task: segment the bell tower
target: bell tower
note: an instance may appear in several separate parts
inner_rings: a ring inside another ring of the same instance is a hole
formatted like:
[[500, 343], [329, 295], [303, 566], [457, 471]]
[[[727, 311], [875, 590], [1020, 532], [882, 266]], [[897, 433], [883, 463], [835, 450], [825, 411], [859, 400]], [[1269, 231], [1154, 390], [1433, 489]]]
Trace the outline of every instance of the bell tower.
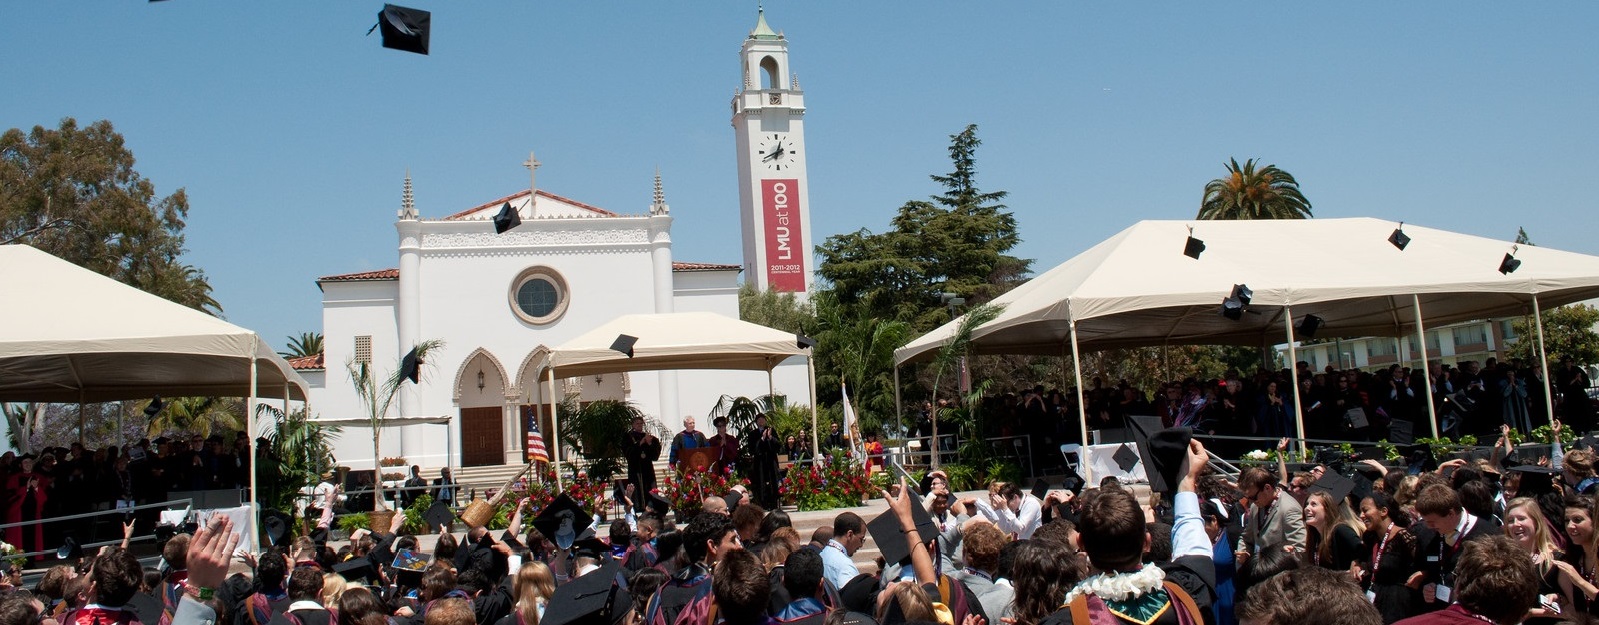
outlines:
[[742, 85], [732, 98], [732, 124], [735, 128], [743, 240], [745, 279], [761, 290], [799, 293], [804, 298], [812, 288], [814, 271], [806, 161], [807, 150], [803, 130], [804, 102], [797, 76], [790, 71], [787, 40], [783, 34], [772, 31], [760, 9], [757, 23], [742, 45]]

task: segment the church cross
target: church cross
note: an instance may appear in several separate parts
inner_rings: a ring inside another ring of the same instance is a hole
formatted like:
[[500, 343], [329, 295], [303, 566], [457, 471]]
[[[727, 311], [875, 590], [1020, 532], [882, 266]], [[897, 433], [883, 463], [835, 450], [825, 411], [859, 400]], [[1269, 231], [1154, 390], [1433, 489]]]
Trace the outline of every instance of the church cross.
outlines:
[[530, 216], [536, 216], [536, 169], [543, 164], [535, 158], [534, 151], [530, 151], [528, 160], [521, 164], [530, 170], [530, 183], [529, 210]]

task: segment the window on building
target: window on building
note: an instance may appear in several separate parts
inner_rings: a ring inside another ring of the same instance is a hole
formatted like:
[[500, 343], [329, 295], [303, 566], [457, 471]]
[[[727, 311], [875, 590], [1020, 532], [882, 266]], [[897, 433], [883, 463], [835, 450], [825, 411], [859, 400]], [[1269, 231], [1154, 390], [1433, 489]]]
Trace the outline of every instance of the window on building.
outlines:
[[1512, 320], [1501, 320], [1499, 323], [1502, 336], [1507, 340], [1518, 338], [1518, 335], [1516, 331]]
[[1454, 341], [1456, 345], [1472, 344], [1487, 344], [1486, 326], [1481, 324], [1472, 324], [1474, 325], [1458, 327], [1452, 330]]
[[563, 315], [569, 302], [569, 294], [566, 282], [557, 272], [547, 267], [533, 267], [522, 271], [512, 283], [509, 295], [512, 311], [523, 321], [531, 324], [540, 325], [552, 323]]
[[371, 363], [372, 359], [372, 337], [369, 335], [355, 336], [354, 358], [357, 363]]

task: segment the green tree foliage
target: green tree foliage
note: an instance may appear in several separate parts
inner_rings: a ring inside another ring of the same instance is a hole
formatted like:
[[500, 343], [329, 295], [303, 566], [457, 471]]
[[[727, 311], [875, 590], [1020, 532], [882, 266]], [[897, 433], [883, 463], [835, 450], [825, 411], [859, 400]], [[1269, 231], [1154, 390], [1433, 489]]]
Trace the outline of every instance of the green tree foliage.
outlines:
[[1514, 243], [1521, 245], [1536, 246], [1536, 244], [1531, 241], [1529, 236], [1523, 227], [1518, 227], [1518, 233]]
[[285, 359], [312, 356], [323, 353], [323, 334], [316, 332], [303, 332], [297, 337], [287, 337], [288, 341], [284, 350], [277, 353]]
[[13, 127], [0, 135], [0, 244], [24, 243], [127, 284], [184, 305], [214, 314], [222, 311], [202, 270], [183, 263], [185, 222], [189, 206], [183, 189], [164, 197], [157, 197], [154, 184], [134, 170], [134, 156], [110, 122], [101, 120], [82, 128], [69, 116], [55, 130], [36, 125], [29, 133]]
[[1292, 175], [1274, 165], [1267, 165], [1257, 168], [1257, 161], [1251, 158], [1241, 167], [1234, 159], [1230, 159], [1227, 176], [1210, 181], [1205, 187], [1203, 201], [1196, 218], [1211, 220], [1238, 219], [1296, 219], [1313, 217], [1311, 204], [1300, 191], [1297, 181]]
[[[1589, 364], [1599, 362], [1599, 334], [1594, 330], [1599, 321], [1599, 309], [1585, 304], [1574, 304], [1543, 311], [1542, 318], [1545, 341], [1545, 352], [1551, 363], [1558, 363], [1562, 357], [1571, 357], [1576, 363]], [[1518, 339], [1508, 346], [1508, 356], [1530, 363], [1538, 361], [1537, 331], [1534, 320], [1530, 315], [1512, 323]]]
[[272, 418], [273, 425], [264, 435], [267, 440], [265, 448], [259, 452], [264, 456], [257, 468], [258, 483], [263, 495], [261, 501], [267, 508], [279, 510], [292, 510], [293, 502], [302, 489], [315, 485], [321, 473], [335, 467], [335, 461], [330, 440], [339, 433], [339, 428], [326, 426], [308, 418], [304, 409], [298, 409], [286, 415], [280, 410], [264, 403], [257, 406], [256, 416]]
[[910, 325], [904, 321], [854, 315], [824, 293], [818, 296], [819, 310], [817, 329], [821, 365], [818, 370], [818, 392], [833, 398], [841, 397], [841, 384], [847, 384], [863, 433], [879, 430], [885, 420], [893, 415], [894, 404], [893, 377], [894, 350], [911, 339]]
[[168, 398], [162, 410], [148, 421], [148, 438], [154, 438], [164, 435], [178, 434], [182, 435], [197, 434], [207, 438], [214, 432], [243, 430], [245, 425], [242, 417], [243, 402], [235, 398], [201, 397]]
[[[401, 367], [397, 366], [386, 378], [380, 378], [369, 362], [355, 362], [352, 357], [346, 366], [370, 427], [373, 439], [373, 461], [375, 465], [382, 457], [380, 448], [381, 434], [393, 403], [397, 398], [403, 384], [409, 381]], [[437, 339], [431, 339], [414, 346], [420, 366], [425, 366], [431, 352], [444, 346], [444, 341]], [[382, 481], [378, 480], [374, 485], [374, 506], [378, 509], [383, 509]]]
[[774, 291], [758, 291], [752, 283], [746, 283], [740, 290], [738, 297], [741, 320], [788, 332], [807, 335], [814, 331], [815, 313], [814, 306], [800, 299], [793, 293], [785, 293]]
[[816, 251], [821, 258], [818, 271], [832, 295], [849, 316], [897, 320], [909, 323], [913, 332], [924, 332], [948, 320], [948, 314], [938, 301], [939, 293], [952, 292], [974, 304], [989, 300], [1018, 284], [1032, 263], [1006, 254], [1020, 241], [1013, 216], [1001, 202], [1006, 192], [982, 192], [976, 185], [975, 153], [981, 142], [971, 124], [951, 138], [950, 153], [955, 171], [930, 177], [944, 187], [944, 192], [928, 201], [909, 201], [900, 208], [889, 231], [878, 235], [865, 229], [828, 238]]

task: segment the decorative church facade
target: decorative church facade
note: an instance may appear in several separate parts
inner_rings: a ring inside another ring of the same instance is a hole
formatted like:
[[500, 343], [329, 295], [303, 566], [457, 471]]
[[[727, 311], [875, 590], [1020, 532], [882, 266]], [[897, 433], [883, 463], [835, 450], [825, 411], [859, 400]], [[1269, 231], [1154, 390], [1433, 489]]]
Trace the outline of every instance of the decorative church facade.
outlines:
[[[348, 372], [349, 363], [366, 362], [385, 378], [412, 346], [435, 338], [445, 344], [430, 355], [419, 384], [404, 384], [389, 417], [430, 417], [436, 422], [384, 428], [381, 454], [429, 467], [524, 463], [526, 433], [535, 422], [548, 442], [552, 428], [547, 387], [538, 382], [546, 352], [623, 314], [710, 312], [737, 319], [740, 274], [762, 289], [808, 292], [812, 265], [801, 129], [790, 120], [802, 112], [796, 83], [785, 88], [775, 72], [787, 70], [786, 41], [771, 31], [762, 15], [745, 44], [746, 86], [734, 102], [745, 232], [745, 266], [675, 261], [671, 236], [674, 220], [656, 175], [653, 201], [645, 214], [621, 214], [539, 189], [534, 175], [526, 189], [438, 219], [421, 217], [407, 176], [396, 228], [397, 268], [322, 276], [324, 354], [292, 362], [311, 385], [310, 412], [324, 420], [358, 419], [367, 415]], [[630, 401], [669, 429], [680, 429], [685, 416], [704, 416], [723, 395], [759, 396], [774, 390], [800, 404], [809, 401], [805, 361], [795, 358], [779, 366], [770, 380], [764, 372], [698, 370], [621, 373], [557, 380], [554, 401], [587, 402], [604, 399]], [[369, 430], [346, 427], [333, 446], [341, 464], [364, 469], [376, 465]], [[492, 220], [507, 205], [520, 216], [521, 226], [496, 234]], [[756, 68], [773, 67], [759, 90], [751, 86], [750, 48], [760, 48]], [[781, 208], [749, 192], [772, 187], [777, 179]], [[535, 175], [539, 163], [531, 157], [525, 164]]]

